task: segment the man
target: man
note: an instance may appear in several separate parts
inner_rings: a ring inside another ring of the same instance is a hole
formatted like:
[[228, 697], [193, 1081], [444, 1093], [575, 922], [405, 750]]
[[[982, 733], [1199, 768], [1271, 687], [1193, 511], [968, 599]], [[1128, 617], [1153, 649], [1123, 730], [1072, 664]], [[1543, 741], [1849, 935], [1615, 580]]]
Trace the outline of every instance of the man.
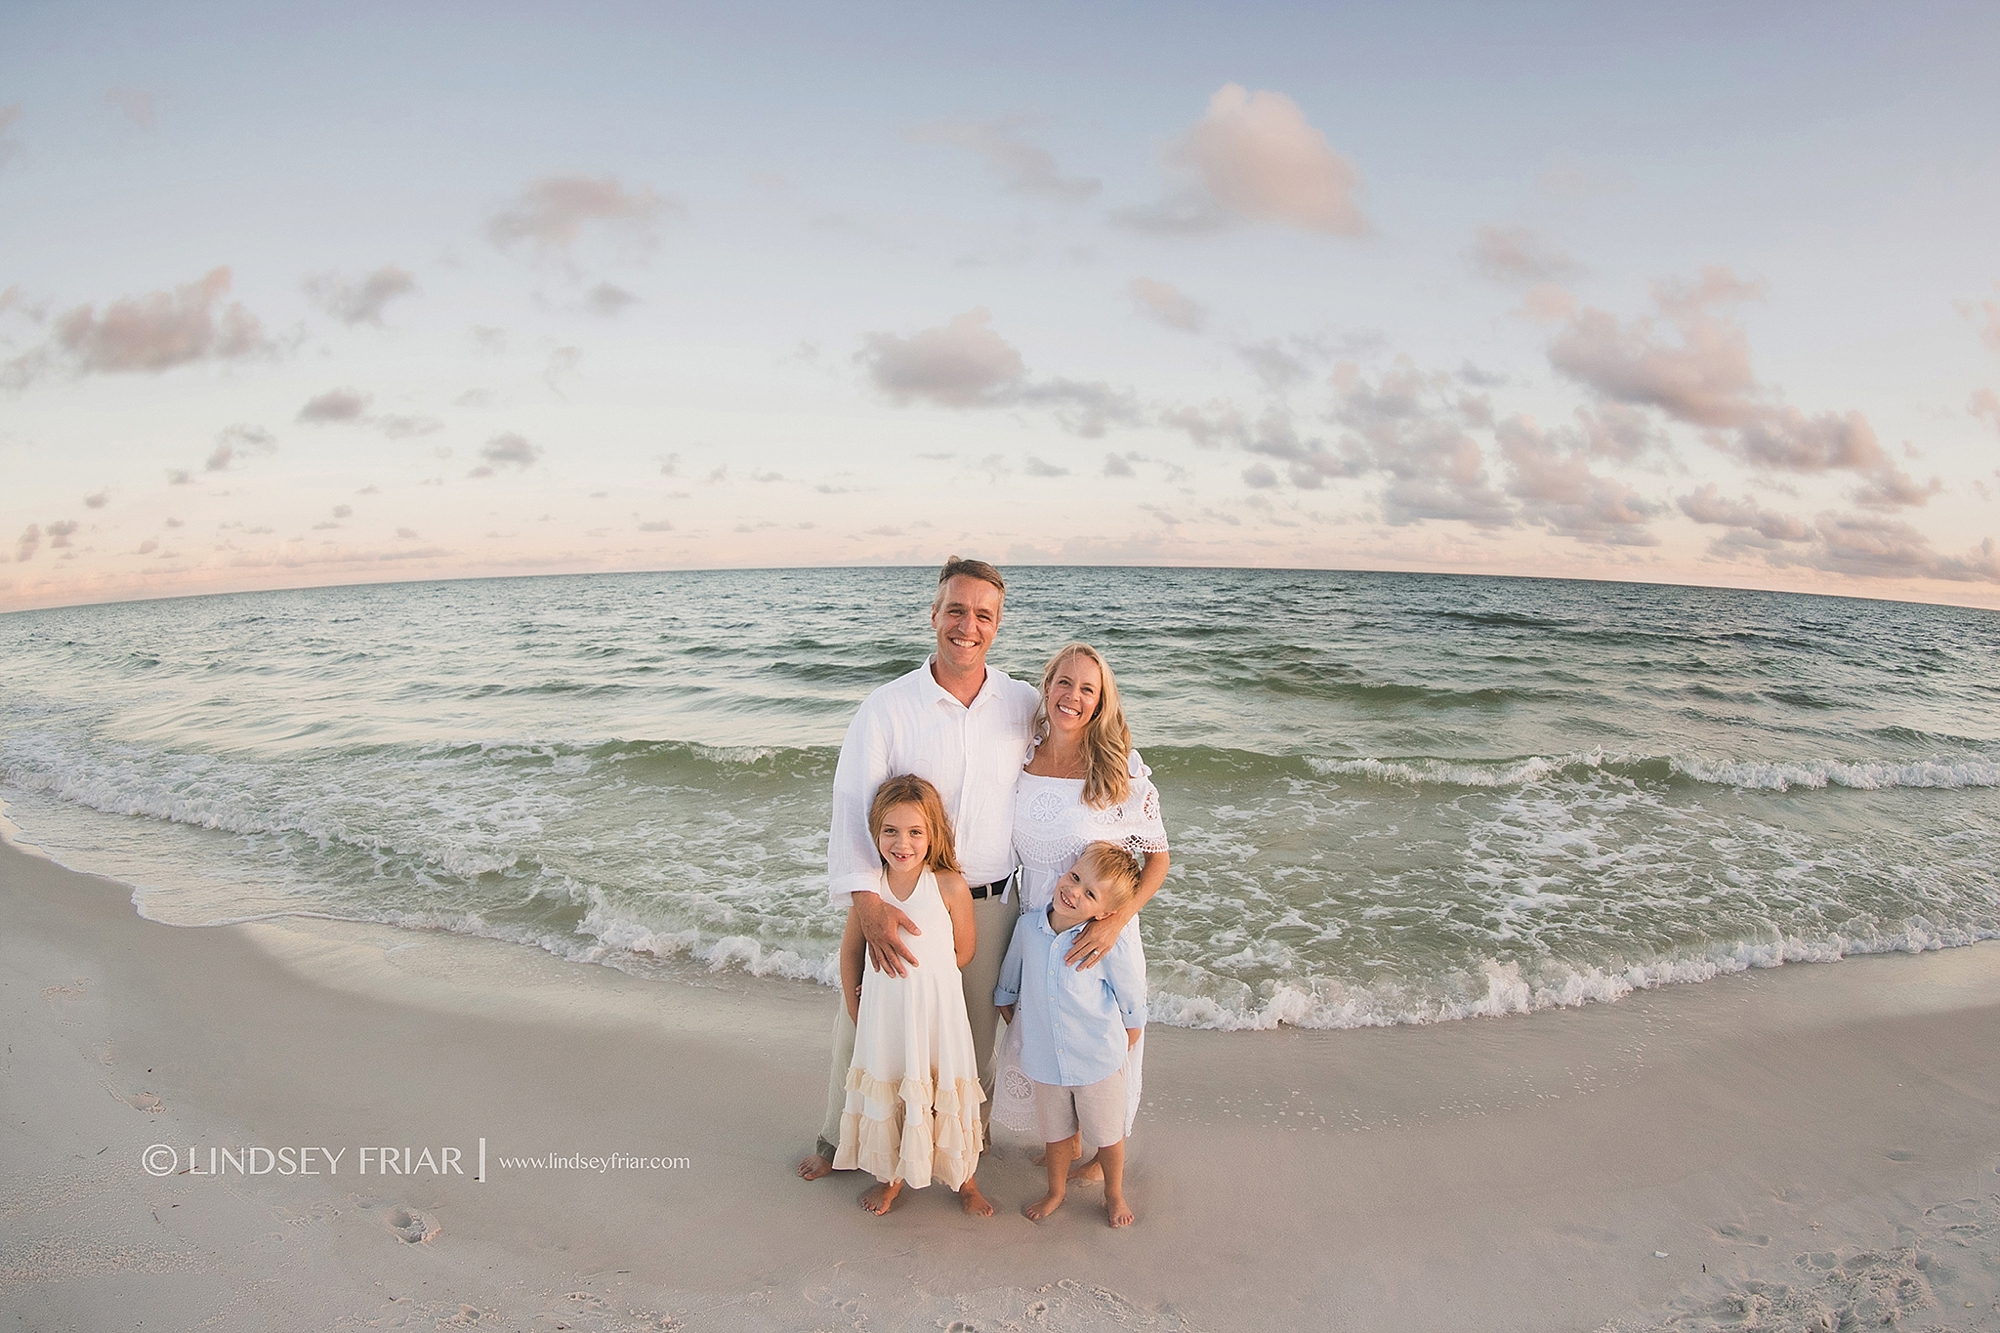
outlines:
[[[992, 995], [1018, 911], [1018, 898], [1005, 892], [1013, 870], [1013, 796], [1039, 699], [1037, 688], [987, 666], [986, 657], [1003, 617], [1004, 581], [992, 564], [952, 556], [940, 573], [931, 616], [937, 650], [923, 666], [875, 690], [858, 709], [844, 739], [835, 775], [828, 857], [831, 902], [858, 911], [872, 966], [901, 977], [916, 962], [900, 936], [917, 929], [905, 913], [878, 893], [880, 858], [866, 812], [875, 791], [888, 777], [909, 772], [937, 787], [953, 823], [958, 857], [975, 902], [976, 953], [961, 975], [982, 1086], [991, 1103], [998, 1015]], [[798, 1166], [801, 1178], [815, 1180], [831, 1172], [856, 1035], [844, 1001], [836, 1009], [827, 1109], [815, 1150]], [[963, 1210], [974, 1216], [991, 1216], [992, 1208], [970, 1178], [958, 1192]]]

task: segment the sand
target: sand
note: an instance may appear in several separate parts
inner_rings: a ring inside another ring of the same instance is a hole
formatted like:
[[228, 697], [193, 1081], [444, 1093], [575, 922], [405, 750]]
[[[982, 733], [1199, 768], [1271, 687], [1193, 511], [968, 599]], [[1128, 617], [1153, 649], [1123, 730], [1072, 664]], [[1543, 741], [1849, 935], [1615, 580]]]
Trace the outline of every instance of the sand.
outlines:
[[[880, 1221], [855, 1204], [866, 1181], [844, 1173], [809, 1185], [791, 1175], [820, 1107], [830, 990], [689, 969], [639, 977], [487, 941], [312, 919], [181, 929], [140, 919], [125, 888], [0, 845], [0, 1219], [0, 1329], [1349, 1329], [2000, 1328], [2000, 946], [1789, 967], [1530, 1017], [1351, 1032], [1211, 1033], [1157, 1028], [1149, 1035], [1148, 1092], [1127, 1177], [1139, 1224], [1114, 1233], [1087, 1188], [1039, 1227], [1017, 1213], [1040, 1190], [1027, 1143], [1008, 1135], [979, 1177], [1001, 1213], [976, 1222], [939, 1189], [915, 1191]], [[342, 1153], [334, 1173], [206, 1174], [210, 1151], [305, 1147]], [[523, 1169], [499, 1158], [548, 1153], [654, 1158], [648, 1169]], [[383, 1174], [381, 1146], [418, 1171]], [[472, 1178], [483, 1137], [488, 1178]]]

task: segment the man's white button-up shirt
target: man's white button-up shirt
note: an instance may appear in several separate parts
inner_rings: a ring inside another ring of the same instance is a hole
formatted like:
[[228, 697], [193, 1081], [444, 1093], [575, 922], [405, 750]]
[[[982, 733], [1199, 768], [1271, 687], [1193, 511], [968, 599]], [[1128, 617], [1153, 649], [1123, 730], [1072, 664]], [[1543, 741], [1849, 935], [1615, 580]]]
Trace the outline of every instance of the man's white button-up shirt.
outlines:
[[958, 858], [967, 882], [975, 886], [1007, 879], [1015, 865], [1012, 847], [1014, 790], [1025, 756], [1040, 691], [989, 666], [982, 687], [970, 705], [962, 704], [934, 680], [928, 659], [924, 665], [874, 690], [860, 706], [843, 740], [834, 780], [828, 860], [830, 897], [834, 907], [847, 907], [855, 890], [874, 892], [879, 881], [881, 860], [868, 819], [868, 808], [880, 784], [895, 774], [914, 774], [932, 783], [939, 791], [954, 828]]

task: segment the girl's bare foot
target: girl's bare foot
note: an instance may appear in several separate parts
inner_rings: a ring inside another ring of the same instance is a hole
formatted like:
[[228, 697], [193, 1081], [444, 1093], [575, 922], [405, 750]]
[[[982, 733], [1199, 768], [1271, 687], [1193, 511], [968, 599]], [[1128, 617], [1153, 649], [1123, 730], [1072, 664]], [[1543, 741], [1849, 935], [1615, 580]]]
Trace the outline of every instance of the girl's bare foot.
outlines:
[[890, 1211], [903, 1188], [903, 1181], [888, 1183], [879, 1183], [869, 1189], [861, 1196], [860, 1203], [864, 1209], [878, 1216], [886, 1215]]
[[1031, 1221], [1039, 1222], [1054, 1213], [1064, 1202], [1066, 1191], [1052, 1191], [1041, 1199], [1023, 1207], [1023, 1213]]
[[1107, 1190], [1106, 1201], [1106, 1210], [1110, 1227], [1120, 1228], [1132, 1225], [1135, 1221], [1135, 1215], [1127, 1204], [1121, 1192]]
[[993, 1206], [981, 1193], [975, 1180], [969, 1178], [957, 1193], [962, 1208], [966, 1215], [977, 1217], [991, 1217], [994, 1212]]
[[811, 1181], [819, 1179], [831, 1173], [833, 1169], [832, 1161], [816, 1153], [800, 1161], [796, 1172], [802, 1180]]

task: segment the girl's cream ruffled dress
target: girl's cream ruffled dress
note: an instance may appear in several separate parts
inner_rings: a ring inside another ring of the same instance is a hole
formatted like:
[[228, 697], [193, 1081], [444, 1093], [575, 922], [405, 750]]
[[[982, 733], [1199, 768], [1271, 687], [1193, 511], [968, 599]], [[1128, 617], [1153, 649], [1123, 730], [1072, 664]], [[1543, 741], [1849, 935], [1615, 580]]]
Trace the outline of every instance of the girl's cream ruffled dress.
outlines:
[[[847, 1079], [847, 1097], [834, 1164], [836, 1169], [861, 1169], [883, 1181], [921, 1188], [937, 1179], [956, 1192], [974, 1174], [981, 1144], [980, 1085], [950, 920], [932, 871], [924, 871], [908, 900], [897, 903], [923, 933], [903, 937], [919, 963], [900, 978], [865, 967], [853, 1060]], [[884, 901], [898, 902], [883, 884]]]

